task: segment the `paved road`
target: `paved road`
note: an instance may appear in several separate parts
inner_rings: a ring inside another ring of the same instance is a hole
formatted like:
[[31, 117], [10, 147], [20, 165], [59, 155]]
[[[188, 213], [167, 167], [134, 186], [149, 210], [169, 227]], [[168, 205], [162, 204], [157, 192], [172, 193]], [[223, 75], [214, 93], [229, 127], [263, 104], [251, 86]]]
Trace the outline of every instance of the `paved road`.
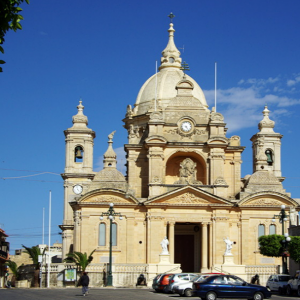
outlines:
[[[152, 290], [146, 289], [142, 289], [106, 288], [90, 289], [89, 295], [85, 297], [82, 296], [80, 288], [45, 289], [37, 289], [33, 288], [29, 289], [19, 289], [14, 288], [10, 289], [0, 289], [0, 300], [47, 300], [84, 299], [91, 300], [95, 299], [100, 300], [133, 300], [181, 300], [188, 299], [192, 300], [199, 299], [198, 297], [192, 297], [188, 298], [173, 294], [166, 294], [156, 293]], [[271, 300], [299, 300], [299, 297], [292, 297], [273, 295]]]

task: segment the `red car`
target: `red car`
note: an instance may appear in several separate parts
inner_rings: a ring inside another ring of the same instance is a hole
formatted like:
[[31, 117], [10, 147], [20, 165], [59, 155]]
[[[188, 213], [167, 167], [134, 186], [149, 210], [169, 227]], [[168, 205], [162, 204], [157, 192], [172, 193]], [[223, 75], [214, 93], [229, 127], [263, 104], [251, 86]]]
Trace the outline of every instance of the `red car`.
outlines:
[[160, 279], [156, 291], [161, 292], [163, 292], [165, 288], [169, 283], [169, 279], [175, 274], [163, 274]]

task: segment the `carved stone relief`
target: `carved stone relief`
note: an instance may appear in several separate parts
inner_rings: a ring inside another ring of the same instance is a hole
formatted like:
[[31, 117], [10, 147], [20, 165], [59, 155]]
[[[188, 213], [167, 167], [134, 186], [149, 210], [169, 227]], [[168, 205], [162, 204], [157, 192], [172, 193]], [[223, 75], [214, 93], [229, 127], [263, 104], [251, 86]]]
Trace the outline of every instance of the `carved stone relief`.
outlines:
[[224, 178], [220, 176], [215, 180], [214, 185], [227, 185], [227, 184]]
[[201, 181], [197, 181], [197, 171], [196, 166], [197, 168], [197, 163], [192, 160], [193, 159], [187, 158], [180, 163], [179, 176], [181, 178], [177, 181], [173, 183], [176, 184], [202, 184], [202, 182]]
[[210, 202], [206, 200], [196, 196], [193, 194], [189, 192], [175, 197], [171, 199], [164, 201], [164, 203], [176, 203], [180, 204], [182, 203], [191, 204], [195, 203], [200, 204], [206, 204]]
[[95, 197], [83, 200], [82, 202], [95, 203], [130, 203], [130, 201], [126, 201], [126, 200], [120, 197], [109, 195], [100, 195]]
[[242, 205], [246, 205], [249, 206], [247, 205], [256, 206], [254, 205], [261, 206], [278, 206], [282, 205], [282, 202], [278, 200], [274, 199], [256, 199], [258, 200], [254, 200], [247, 202], [244, 204]]

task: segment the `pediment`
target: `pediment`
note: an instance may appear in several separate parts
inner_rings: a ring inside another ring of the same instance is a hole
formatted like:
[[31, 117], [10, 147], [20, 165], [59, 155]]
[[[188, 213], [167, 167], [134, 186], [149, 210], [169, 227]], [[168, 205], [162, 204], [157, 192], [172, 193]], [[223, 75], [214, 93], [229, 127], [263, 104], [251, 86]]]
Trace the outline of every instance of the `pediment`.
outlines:
[[129, 196], [124, 193], [125, 192], [119, 191], [115, 191], [111, 190], [111, 191], [100, 189], [99, 190], [95, 190], [83, 196], [78, 200], [78, 204], [104, 204], [106, 205], [110, 203], [126, 205], [138, 204], [138, 202], [133, 196]]
[[248, 196], [238, 203], [238, 206], [243, 207], [263, 207], [261, 206], [270, 207], [279, 207], [283, 205], [290, 207], [297, 207], [299, 204], [294, 200], [286, 195], [280, 193], [274, 192], [260, 192]]
[[214, 144], [219, 144], [217, 145], [222, 144], [227, 145], [228, 143], [228, 139], [221, 137], [216, 137], [209, 139], [207, 142], [207, 144], [213, 145]]
[[201, 206], [220, 206], [218, 205], [227, 206], [232, 206], [232, 203], [220, 197], [211, 194], [207, 192], [194, 187], [188, 186], [189, 187], [180, 188], [159, 196], [151, 199], [144, 202], [145, 205], [166, 205], [189, 206], [194, 206], [192, 205]]
[[167, 141], [164, 137], [156, 135], [148, 137], [145, 141], [147, 144], [166, 144], [167, 142]]

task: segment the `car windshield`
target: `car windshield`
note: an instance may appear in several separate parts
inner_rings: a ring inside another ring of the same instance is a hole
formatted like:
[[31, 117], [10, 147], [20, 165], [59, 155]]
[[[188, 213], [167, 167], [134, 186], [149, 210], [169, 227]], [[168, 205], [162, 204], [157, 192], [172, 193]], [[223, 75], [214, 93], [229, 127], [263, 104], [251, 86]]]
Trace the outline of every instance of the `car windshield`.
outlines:
[[290, 278], [290, 276], [278, 276], [278, 280], [281, 281], [288, 281]]

